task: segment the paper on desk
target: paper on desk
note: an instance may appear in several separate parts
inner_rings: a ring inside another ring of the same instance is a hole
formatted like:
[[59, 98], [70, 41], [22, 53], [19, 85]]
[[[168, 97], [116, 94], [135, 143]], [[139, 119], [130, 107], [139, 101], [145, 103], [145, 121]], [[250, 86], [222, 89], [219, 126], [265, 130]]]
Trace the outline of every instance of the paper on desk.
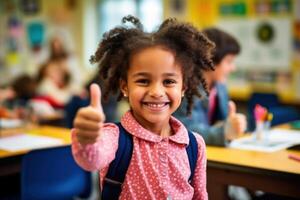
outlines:
[[297, 144], [300, 144], [300, 131], [283, 129], [274, 129], [264, 133], [266, 137], [265, 139], [260, 140], [256, 140], [255, 134], [249, 137], [242, 138], [234, 140], [230, 143], [229, 147], [234, 148], [248, 150], [260, 151], [267, 152], [272, 152], [287, 148]]
[[20, 134], [22, 135], [17, 135], [9, 137], [1, 138], [0, 139], [0, 149], [13, 152], [14, 151], [29, 150], [54, 146], [56, 146], [62, 144], [62, 140], [50, 137], [45, 136], [41, 136], [25, 134]]
[[16, 128], [22, 126], [24, 123], [25, 122], [19, 119], [0, 119], [0, 128]]

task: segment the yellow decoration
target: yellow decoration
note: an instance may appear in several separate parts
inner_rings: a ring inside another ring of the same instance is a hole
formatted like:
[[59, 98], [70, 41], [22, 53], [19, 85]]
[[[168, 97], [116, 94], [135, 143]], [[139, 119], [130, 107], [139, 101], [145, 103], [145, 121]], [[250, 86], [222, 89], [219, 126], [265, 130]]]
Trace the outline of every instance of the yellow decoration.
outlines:
[[15, 52], [10, 53], [6, 54], [5, 60], [7, 65], [8, 66], [12, 66], [20, 63], [20, 54]]

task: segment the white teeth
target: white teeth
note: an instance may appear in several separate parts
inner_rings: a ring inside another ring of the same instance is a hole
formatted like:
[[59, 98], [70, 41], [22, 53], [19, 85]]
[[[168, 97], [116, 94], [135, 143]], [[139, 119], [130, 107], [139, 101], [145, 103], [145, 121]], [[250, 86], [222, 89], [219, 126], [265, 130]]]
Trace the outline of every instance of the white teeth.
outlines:
[[164, 106], [165, 104], [166, 103], [161, 103], [157, 104], [153, 103], [147, 103], [148, 106], [154, 108], [160, 108]]

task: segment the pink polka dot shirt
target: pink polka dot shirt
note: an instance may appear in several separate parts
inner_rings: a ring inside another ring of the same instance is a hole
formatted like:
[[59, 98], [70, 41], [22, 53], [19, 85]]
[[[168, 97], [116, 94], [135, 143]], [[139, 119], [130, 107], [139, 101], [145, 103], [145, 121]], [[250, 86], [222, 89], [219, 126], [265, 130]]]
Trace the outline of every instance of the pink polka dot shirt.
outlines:
[[[124, 181], [119, 199], [124, 200], [165, 200], [169, 199], [176, 200], [189, 200], [193, 199], [197, 200], [208, 199], [206, 187], [206, 159], [205, 144], [203, 139], [199, 134], [195, 134], [198, 145], [198, 159], [193, 179], [191, 185], [188, 181], [190, 174], [190, 168], [187, 153], [185, 147], [189, 143], [189, 139], [187, 131], [183, 124], [173, 117], [171, 117], [170, 122], [172, 128], [175, 134], [164, 138], [145, 129], [135, 120], [129, 110], [121, 119], [121, 123], [128, 132], [133, 135], [133, 152], [130, 164]], [[110, 163], [114, 160], [118, 145], [119, 129], [115, 124], [109, 123], [105, 123], [101, 136], [97, 142], [93, 144], [82, 145], [76, 140], [75, 133], [72, 134], [72, 149], [75, 160], [80, 166], [89, 171], [100, 170], [100, 181], [104, 178]]]

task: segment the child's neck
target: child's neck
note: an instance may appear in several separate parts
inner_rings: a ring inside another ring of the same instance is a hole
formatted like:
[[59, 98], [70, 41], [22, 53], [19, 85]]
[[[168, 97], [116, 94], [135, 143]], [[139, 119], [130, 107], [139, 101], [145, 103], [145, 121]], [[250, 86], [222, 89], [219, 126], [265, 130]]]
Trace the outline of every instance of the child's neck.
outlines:
[[153, 132], [159, 134], [160, 136], [164, 138], [167, 137], [168, 137], [172, 135], [172, 130], [169, 124], [168, 123], [168, 127], [167, 125], [166, 127], [161, 129], [160, 132]]
[[164, 138], [167, 137], [171, 136], [172, 134], [172, 130], [169, 124], [168, 126], [162, 127], [147, 127], [147, 129], [156, 134]]
[[169, 124], [163, 125], [156, 125], [150, 124], [148, 125], [146, 124], [141, 125], [148, 130], [154, 133], [155, 134], [160, 136], [164, 138], [167, 137], [171, 136], [173, 133], [173, 131], [170, 125]]
[[139, 118], [135, 117], [138, 123], [146, 129], [164, 138], [172, 135], [173, 133], [173, 131], [169, 123], [170, 122], [158, 124], [149, 123], [145, 121], [141, 120], [143, 119], [137, 119]]
[[206, 72], [204, 75], [204, 77], [206, 81], [207, 85], [207, 89], [210, 91], [213, 87], [214, 86], [214, 82], [212, 78], [212, 73], [210, 72]]

